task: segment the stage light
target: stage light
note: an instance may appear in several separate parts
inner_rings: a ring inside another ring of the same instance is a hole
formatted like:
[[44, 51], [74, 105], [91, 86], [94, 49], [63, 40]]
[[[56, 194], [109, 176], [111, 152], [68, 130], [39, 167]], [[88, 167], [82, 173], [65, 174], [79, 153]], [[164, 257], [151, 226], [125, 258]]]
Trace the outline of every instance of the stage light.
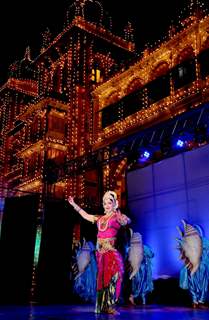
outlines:
[[150, 152], [146, 151], [144, 151], [143, 156], [146, 160], [147, 159], [150, 157]]
[[138, 164], [139, 163], [143, 163], [150, 159], [151, 155], [151, 152], [145, 149], [143, 150], [139, 150]]
[[176, 143], [176, 146], [182, 148], [184, 145], [184, 141], [183, 141], [180, 139], [178, 139]]
[[173, 136], [172, 143], [172, 147], [173, 151], [180, 151], [191, 150], [194, 146], [195, 139], [194, 134], [195, 133], [191, 132], [185, 131], [186, 132], [181, 132], [178, 136], [174, 137]]

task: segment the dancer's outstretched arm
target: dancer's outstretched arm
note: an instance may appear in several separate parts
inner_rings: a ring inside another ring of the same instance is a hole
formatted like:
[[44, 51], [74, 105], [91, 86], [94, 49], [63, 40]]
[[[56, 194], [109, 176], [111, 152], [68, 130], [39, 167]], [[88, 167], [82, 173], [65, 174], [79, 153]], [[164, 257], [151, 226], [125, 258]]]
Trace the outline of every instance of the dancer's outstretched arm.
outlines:
[[84, 219], [93, 223], [98, 219], [96, 216], [89, 214], [79, 206], [76, 204], [72, 196], [69, 196], [68, 201], [73, 207]]

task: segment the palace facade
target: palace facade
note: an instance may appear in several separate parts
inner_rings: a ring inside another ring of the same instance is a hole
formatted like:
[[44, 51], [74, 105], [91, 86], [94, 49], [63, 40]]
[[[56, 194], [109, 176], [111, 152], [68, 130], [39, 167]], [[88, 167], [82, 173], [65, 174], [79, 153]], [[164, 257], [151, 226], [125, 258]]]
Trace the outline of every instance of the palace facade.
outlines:
[[[177, 124], [180, 116], [188, 114], [192, 119], [191, 110], [198, 110], [200, 118], [193, 127], [193, 131], [198, 129], [205, 130], [205, 138], [200, 141], [192, 139], [187, 144], [187, 148], [193, 148], [208, 142], [207, 137], [208, 119], [201, 116], [206, 113], [209, 93], [209, 16], [201, 11], [195, 11], [178, 25], [170, 27], [168, 38], [153, 49], [147, 48], [138, 56], [133, 41], [133, 30], [129, 23], [124, 30], [124, 37], [120, 37], [110, 31], [111, 25], [102, 7], [98, 2], [86, 1], [75, 1], [67, 13], [65, 26], [62, 32], [53, 39], [48, 28], [44, 34], [40, 53], [33, 61], [28, 47], [23, 59], [10, 65], [7, 81], [0, 90], [1, 143], [0, 147], [1, 177], [1, 199], [10, 196], [19, 196], [29, 193], [38, 193], [40, 197], [40, 207], [45, 194], [58, 199], [66, 199], [70, 195], [78, 196], [80, 204], [86, 207], [99, 208], [103, 191], [112, 188], [120, 195], [122, 207], [126, 205], [126, 186], [125, 179], [126, 171], [140, 164], [138, 160], [144, 147], [155, 147], [154, 157], [142, 165], [164, 158], [169, 152], [164, 152], [163, 147], [173, 134], [177, 134]], [[95, 6], [96, 16], [89, 14], [91, 6]], [[171, 128], [170, 133], [165, 136], [165, 128]]]

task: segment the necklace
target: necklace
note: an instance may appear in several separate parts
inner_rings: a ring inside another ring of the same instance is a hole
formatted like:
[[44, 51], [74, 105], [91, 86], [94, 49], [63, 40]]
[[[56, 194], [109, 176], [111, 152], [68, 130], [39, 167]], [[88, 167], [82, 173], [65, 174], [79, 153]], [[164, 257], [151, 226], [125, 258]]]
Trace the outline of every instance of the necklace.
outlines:
[[100, 218], [98, 222], [98, 227], [99, 231], [106, 231], [106, 229], [107, 229], [110, 218], [112, 217], [115, 212], [112, 213], [106, 217], [105, 216]]

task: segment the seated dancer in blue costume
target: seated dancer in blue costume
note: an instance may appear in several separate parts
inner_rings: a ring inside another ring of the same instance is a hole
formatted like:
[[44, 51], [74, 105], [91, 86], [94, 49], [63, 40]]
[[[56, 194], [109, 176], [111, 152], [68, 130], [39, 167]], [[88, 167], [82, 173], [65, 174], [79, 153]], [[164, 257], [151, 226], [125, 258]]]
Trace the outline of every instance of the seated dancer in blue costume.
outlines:
[[142, 300], [142, 304], [146, 305], [146, 295], [154, 289], [152, 277], [152, 263], [151, 261], [154, 256], [153, 250], [147, 246], [142, 244], [142, 238], [140, 233], [136, 232], [137, 233], [133, 233], [130, 242], [130, 246], [128, 250], [128, 259], [130, 267], [129, 278], [131, 280], [131, 284], [129, 300], [134, 306], [135, 304], [134, 298], [135, 299], [140, 297]]
[[95, 302], [96, 298], [96, 284], [97, 266], [95, 252], [95, 248], [94, 244], [90, 241], [86, 242], [84, 240], [83, 246], [77, 251], [76, 258], [77, 267], [78, 271], [77, 274], [74, 279], [73, 289], [76, 294], [82, 299], [87, 302]]
[[205, 304], [207, 297], [208, 292], [209, 276], [209, 240], [203, 236], [203, 232], [202, 228], [198, 225], [193, 225], [189, 224], [182, 220], [184, 228], [183, 232], [178, 228], [181, 238], [177, 239], [178, 243], [178, 248], [180, 251], [180, 257], [183, 261], [184, 265], [180, 271], [180, 287], [189, 291], [192, 298], [193, 308], [206, 308]]

